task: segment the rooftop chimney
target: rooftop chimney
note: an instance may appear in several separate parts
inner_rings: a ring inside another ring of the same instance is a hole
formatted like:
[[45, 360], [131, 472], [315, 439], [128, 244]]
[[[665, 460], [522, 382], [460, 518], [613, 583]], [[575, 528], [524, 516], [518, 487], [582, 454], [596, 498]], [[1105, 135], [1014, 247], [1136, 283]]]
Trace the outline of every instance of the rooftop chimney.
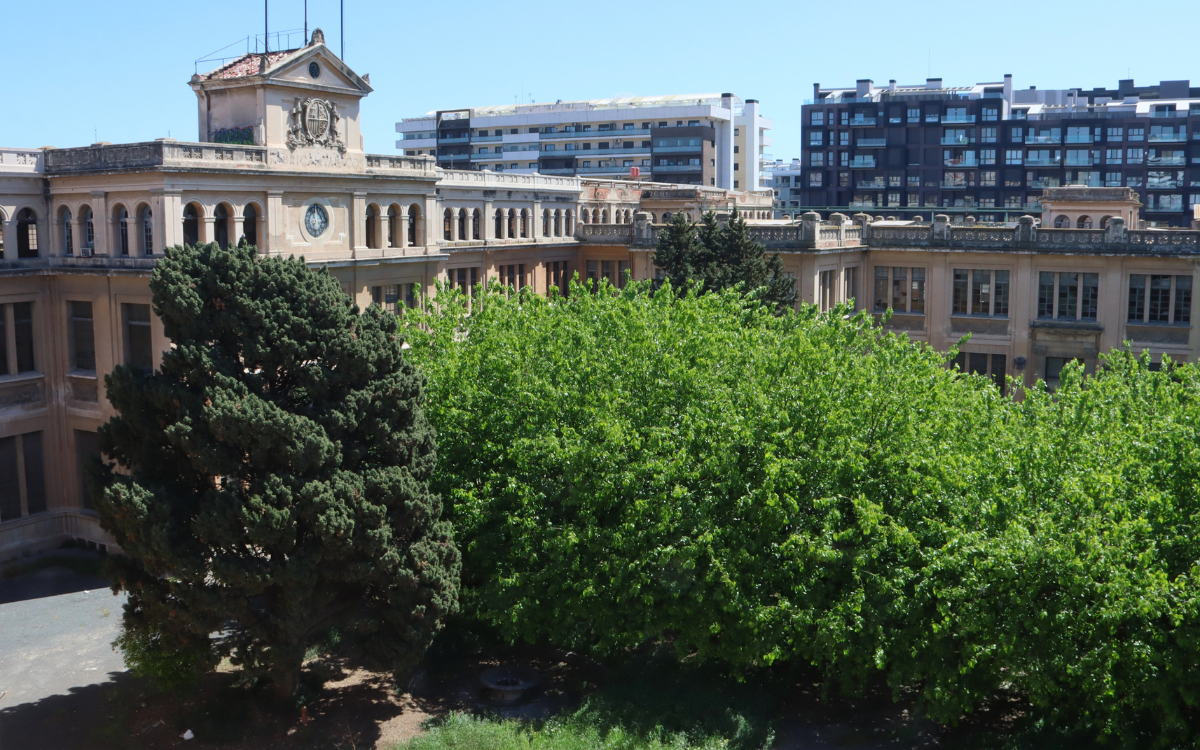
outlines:
[[872, 93], [873, 85], [873, 81], [870, 79], [859, 79], [856, 83], [856, 95], [859, 97], [867, 97]]
[[890, 79], [889, 81], [888, 90], [892, 92], [896, 90], [896, 79]]
[[926, 89], [938, 89], [942, 88], [942, 78], [927, 78], [926, 85]]

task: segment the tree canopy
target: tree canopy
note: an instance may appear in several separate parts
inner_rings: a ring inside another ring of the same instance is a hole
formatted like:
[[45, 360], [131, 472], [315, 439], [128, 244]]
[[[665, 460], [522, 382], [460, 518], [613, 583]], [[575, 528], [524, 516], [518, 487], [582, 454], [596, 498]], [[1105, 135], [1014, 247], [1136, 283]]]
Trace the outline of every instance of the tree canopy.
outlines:
[[124, 622], [127, 633], [153, 640], [168, 652], [193, 654], [201, 665], [226, 655], [250, 675], [273, 680], [282, 696], [294, 691], [307, 646], [332, 626], [356, 645], [364, 663], [383, 668], [404, 669], [420, 658], [443, 617], [456, 608], [459, 559], [439, 498], [428, 486], [436, 461], [435, 435], [425, 416], [425, 381], [403, 354], [395, 317], [373, 306], [360, 315], [330, 274], [311, 270], [302, 259], [262, 258], [249, 246], [224, 249], [215, 245], [170, 248], [155, 268], [150, 284], [155, 310], [173, 347], [163, 353], [160, 370], [147, 375], [121, 365], [105, 378], [109, 398], [119, 413], [99, 430], [100, 448], [116, 466], [93, 465], [90, 474], [102, 522], [126, 554], [117, 561], [117, 587], [129, 593]]
[[[919, 695], [929, 716], [951, 723], [1005, 694], [1027, 702], [1036, 721], [1133, 746], [1195, 742], [1200, 724], [1200, 538], [1194, 530], [1200, 511], [1200, 376], [1191, 364], [1156, 373], [1128, 352], [1117, 352], [1086, 382], [1072, 365], [1054, 395], [1035, 388], [1015, 402], [984, 378], [953, 372], [947, 355], [881, 330], [868, 315], [841, 307], [822, 315], [809, 305], [781, 315], [732, 290], [680, 295], [633, 283], [619, 293], [602, 283], [597, 295], [576, 286], [568, 299], [488, 296], [470, 312], [446, 300], [412, 332], [413, 354], [430, 379], [430, 418], [439, 431], [441, 461], [433, 485], [448, 497], [464, 551], [464, 604], [472, 615], [500, 628], [509, 637], [613, 654], [652, 639], [673, 643], [679, 654], [749, 667], [787, 660], [822, 667], [832, 684], [854, 689], [884, 678], [896, 691]], [[690, 244], [685, 225], [668, 229]]]
[[744, 292], [756, 291], [763, 303], [780, 310], [795, 304], [794, 279], [784, 274], [782, 261], [778, 253], [768, 256], [763, 245], [753, 238], [744, 218], [735, 207], [726, 224], [719, 224], [713, 212], [706, 212], [699, 225], [693, 224], [685, 212], [677, 212], [657, 236], [653, 263], [661, 268], [676, 290], [686, 290], [691, 284], [702, 283], [703, 289], [711, 291], [720, 290], [740, 285]]

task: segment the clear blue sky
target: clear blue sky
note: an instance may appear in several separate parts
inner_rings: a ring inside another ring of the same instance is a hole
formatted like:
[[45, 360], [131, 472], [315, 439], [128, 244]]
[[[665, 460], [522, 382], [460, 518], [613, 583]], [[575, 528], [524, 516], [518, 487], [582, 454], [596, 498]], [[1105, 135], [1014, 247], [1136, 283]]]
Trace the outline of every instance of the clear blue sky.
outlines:
[[[516, 2], [346, 0], [346, 62], [359, 73], [369, 73], [375, 92], [364, 102], [363, 122], [368, 152], [394, 153], [394, 122], [432, 109], [507, 103], [523, 93], [540, 101], [605, 97], [623, 93], [642, 95], [731, 91], [761, 101], [763, 113], [775, 121], [771, 153], [781, 159], [799, 155], [801, 101], [811, 97], [812, 83], [850, 86], [858, 78], [912, 82], [939, 75], [948, 85], [998, 80], [1012, 72], [1017, 88], [1110, 87], [1129, 73], [1139, 84], [1186, 77], [1200, 86], [1200, 60], [1195, 41], [1200, 25], [1200, 0], [1160, 0], [1150, 3], [1092, 1], [1009, 3], [931, 2], [731, 2], [640, 0]], [[0, 121], [0, 146], [79, 146], [99, 140], [130, 142], [170, 135], [183, 141], [196, 139], [196, 99], [187, 84], [196, 58], [263, 29], [262, 0], [209, 0], [200, 4], [185, 2], [17, 0], [5, 3], [0, 69], [6, 72], [5, 111]], [[308, 0], [310, 27], [321, 26], [336, 53], [339, 41], [338, 0]], [[303, 26], [303, 0], [269, 0], [272, 31]]]

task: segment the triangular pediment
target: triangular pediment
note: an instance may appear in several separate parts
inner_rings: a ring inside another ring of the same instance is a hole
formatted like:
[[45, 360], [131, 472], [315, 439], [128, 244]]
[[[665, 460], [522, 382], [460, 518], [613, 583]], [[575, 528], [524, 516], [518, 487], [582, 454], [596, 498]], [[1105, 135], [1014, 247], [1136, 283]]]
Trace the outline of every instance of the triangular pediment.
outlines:
[[372, 91], [370, 85], [336, 56], [322, 43], [318, 42], [300, 50], [272, 65], [265, 73], [266, 81], [293, 86], [310, 86], [327, 90], [340, 88], [363, 96]]

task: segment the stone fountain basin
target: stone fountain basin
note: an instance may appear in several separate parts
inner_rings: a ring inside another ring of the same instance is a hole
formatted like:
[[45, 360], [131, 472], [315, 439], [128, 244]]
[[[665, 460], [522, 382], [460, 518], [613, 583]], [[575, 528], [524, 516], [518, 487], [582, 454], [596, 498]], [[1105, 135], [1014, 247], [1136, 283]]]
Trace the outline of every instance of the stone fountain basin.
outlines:
[[537, 685], [540, 681], [540, 677], [536, 671], [530, 667], [518, 665], [493, 667], [480, 674], [480, 682], [487, 689], [502, 703], [507, 705], [516, 703], [526, 691]]

